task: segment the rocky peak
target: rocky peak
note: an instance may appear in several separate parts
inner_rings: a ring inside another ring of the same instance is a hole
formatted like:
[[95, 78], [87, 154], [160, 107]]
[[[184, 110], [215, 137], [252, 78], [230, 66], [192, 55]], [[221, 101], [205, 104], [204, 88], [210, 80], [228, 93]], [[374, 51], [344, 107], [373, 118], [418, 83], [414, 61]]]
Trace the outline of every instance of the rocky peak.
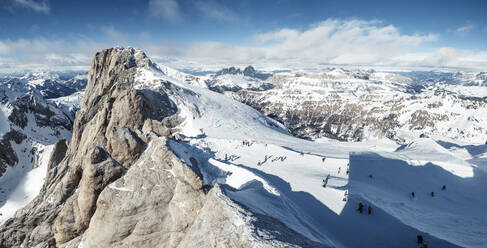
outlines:
[[215, 73], [215, 77], [217, 77], [223, 75], [234, 75], [241, 74], [248, 77], [260, 79], [264, 80], [271, 76], [271, 74], [261, 73], [257, 72], [253, 66], [249, 65], [242, 70], [239, 68], [233, 67], [225, 68]]
[[[95, 55], [88, 76], [88, 82], [81, 109], [77, 112], [71, 142], [61, 141], [55, 146], [43, 187], [35, 199], [0, 227], [0, 247], [191, 247], [195, 246], [206, 247], [248, 246], [271, 247], [322, 247], [318, 244], [289, 229], [272, 218], [253, 214], [228, 198], [219, 187], [203, 187], [203, 181], [198, 172], [199, 163], [195, 158], [191, 165], [184, 164], [173, 152], [168, 143], [182, 121], [178, 116], [178, 107], [167, 95], [185, 94], [166, 81], [157, 90], [133, 88], [137, 70], [154, 66], [148, 57], [139, 49], [118, 47], [104, 50]], [[244, 214], [247, 218], [236, 216], [236, 212]], [[236, 223], [245, 223], [243, 227]]]

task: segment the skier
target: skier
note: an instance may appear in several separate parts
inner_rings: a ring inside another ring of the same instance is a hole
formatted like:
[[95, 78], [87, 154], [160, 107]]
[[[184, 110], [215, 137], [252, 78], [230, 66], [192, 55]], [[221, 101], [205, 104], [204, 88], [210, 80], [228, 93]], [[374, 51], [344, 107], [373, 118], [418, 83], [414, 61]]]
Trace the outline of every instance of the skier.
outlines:
[[415, 193], [413, 192], [411, 194], [413, 199], [415, 197]]
[[324, 163], [326, 158], [324, 156], [322, 159], [323, 164]]
[[359, 205], [358, 210], [361, 214], [363, 211], [363, 209], [364, 205], [360, 202]]
[[348, 193], [348, 191], [345, 191], [343, 199], [344, 203], [345, 202], [347, 201]]
[[423, 244], [423, 239], [422, 235], [418, 235], [417, 238], [417, 243], [419, 244]]
[[349, 173], [349, 169], [346, 170], [346, 175], [350, 174]]
[[225, 161], [229, 160], [228, 159], [227, 154], [225, 154]]
[[446, 185], [443, 185], [442, 188], [442, 190], [445, 190], [446, 189]]
[[369, 174], [369, 178], [373, 179], [371, 178], [373, 178], [372, 174]]
[[326, 186], [328, 182], [329, 176], [329, 173], [326, 178], [323, 180], [322, 185], [323, 187], [327, 187]]
[[372, 211], [372, 210], [371, 206], [368, 206], [368, 214], [370, 215]]
[[267, 161], [268, 156], [266, 154], [265, 157], [265, 161]]
[[338, 175], [339, 173], [340, 175], [341, 167], [339, 167], [338, 171]]
[[431, 192], [431, 197], [434, 197], [434, 192]]

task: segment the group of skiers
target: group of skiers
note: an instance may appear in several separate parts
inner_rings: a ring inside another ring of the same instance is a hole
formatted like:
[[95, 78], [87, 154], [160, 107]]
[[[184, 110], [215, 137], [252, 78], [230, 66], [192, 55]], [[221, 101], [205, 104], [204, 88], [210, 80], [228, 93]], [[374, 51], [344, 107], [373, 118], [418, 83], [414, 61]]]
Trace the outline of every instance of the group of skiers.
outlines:
[[257, 165], [259, 166], [267, 162], [268, 159], [271, 159], [271, 162], [279, 161], [284, 162], [287, 158], [287, 156], [281, 156], [273, 157], [271, 154], [270, 156], [266, 155], [265, 156], [263, 161], [258, 161]]
[[[358, 209], [359, 213], [363, 213], [365, 205], [361, 202], [359, 202], [359, 205], [357, 211]], [[372, 212], [372, 207], [369, 205], [367, 208], [367, 213], [370, 215]]]
[[253, 145], [254, 142], [252, 141], [242, 140], [242, 145], [247, 146], [251, 147], [249, 146]]
[[233, 161], [239, 158], [241, 157], [237, 155], [232, 155], [228, 156], [225, 152], [225, 161]]
[[[431, 197], [434, 197], [435, 196], [435, 192], [433, 191], [430, 192]], [[446, 185], [443, 185], [441, 188], [442, 191], [446, 190]], [[411, 193], [412, 198], [415, 198], [415, 192], [414, 191], [412, 192]]]

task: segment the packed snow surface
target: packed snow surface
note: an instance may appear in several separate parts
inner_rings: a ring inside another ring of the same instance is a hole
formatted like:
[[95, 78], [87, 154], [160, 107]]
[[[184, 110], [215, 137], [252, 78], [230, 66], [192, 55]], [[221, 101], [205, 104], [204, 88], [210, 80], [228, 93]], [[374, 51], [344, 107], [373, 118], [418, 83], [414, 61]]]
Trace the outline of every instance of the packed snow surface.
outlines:
[[[324, 139], [309, 141], [292, 137], [283, 126], [251, 108], [228, 97], [171, 77], [159, 71], [141, 69], [136, 86], [157, 89], [161, 82], [169, 81], [181, 89], [169, 96], [177, 105], [181, 116], [186, 118], [181, 131], [186, 137], [183, 141], [171, 141], [170, 146], [188, 166], [194, 167], [191, 158], [198, 160], [197, 170], [203, 175], [205, 184], [221, 184], [231, 198], [256, 212], [275, 217], [291, 228], [314, 240], [333, 247], [415, 247], [417, 235], [422, 235], [430, 247], [487, 247], [487, 198], [483, 197], [487, 188], [487, 145], [468, 146], [452, 143], [450, 139], [408, 137], [411, 142], [407, 145], [400, 146], [386, 139], [345, 143]], [[365, 205], [363, 213], [357, 211], [359, 202]], [[341, 77], [340, 71], [334, 71], [334, 77]], [[321, 184], [328, 177], [326, 188]], [[371, 214], [366, 213], [371, 206]]]

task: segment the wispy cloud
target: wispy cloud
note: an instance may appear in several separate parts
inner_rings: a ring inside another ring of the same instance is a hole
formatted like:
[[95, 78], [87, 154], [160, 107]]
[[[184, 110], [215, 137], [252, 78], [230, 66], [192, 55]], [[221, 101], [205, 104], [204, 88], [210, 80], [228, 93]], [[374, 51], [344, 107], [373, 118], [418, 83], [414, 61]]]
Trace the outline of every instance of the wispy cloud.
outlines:
[[101, 30], [109, 40], [121, 41], [120, 42], [127, 40], [124, 34], [116, 29], [114, 26], [103, 26], [102, 25]]
[[50, 8], [49, 2], [46, 0], [14, 0], [12, 1], [16, 4], [14, 5], [20, 6], [25, 8], [29, 8], [37, 12], [43, 13], [45, 14], [49, 14], [51, 9]]
[[464, 36], [465, 36], [469, 34], [474, 28], [476, 26], [472, 25], [474, 24], [468, 23], [466, 25], [459, 27], [454, 31], [459, 35]]
[[175, 0], [149, 0], [149, 11], [150, 15], [156, 17], [160, 17], [167, 21], [172, 22], [180, 22], [182, 19], [180, 11], [179, 3]]
[[213, 1], [197, 1], [199, 2], [195, 2], [196, 9], [198, 10], [207, 17], [218, 20], [219, 21], [234, 22], [238, 20], [236, 15], [232, 10]]

